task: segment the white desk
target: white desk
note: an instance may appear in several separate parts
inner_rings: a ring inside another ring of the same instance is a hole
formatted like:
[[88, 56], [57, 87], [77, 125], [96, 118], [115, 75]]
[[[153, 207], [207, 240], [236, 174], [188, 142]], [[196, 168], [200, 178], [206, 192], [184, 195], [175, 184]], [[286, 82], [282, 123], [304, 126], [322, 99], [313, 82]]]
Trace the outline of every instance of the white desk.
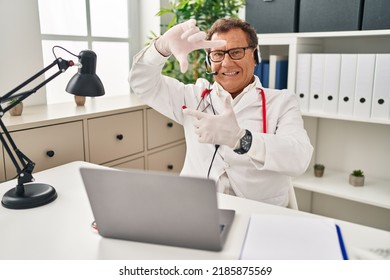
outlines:
[[[238, 259], [251, 213], [306, 215], [310, 214], [226, 195], [219, 194], [219, 207], [236, 209], [236, 216], [223, 251], [219, 252], [213, 252], [198, 250], [102, 238], [90, 228], [93, 217], [78, 169], [82, 166], [97, 166], [91, 163], [81, 162], [74, 162], [34, 174], [36, 181], [49, 184], [55, 187], [58, 193], [58, 198], [50, 204], [36, 208], [24, 210], [12, 210], [0, 207], [0, 259], [78, 259], [189, 259]], [[390, 232], [367, 227], [346, 222], [338, 221], [342, 231], [350, 258], [360, 257], [355, 253], [372, 248], [390, 248]], [[6, 191], [15, 186], [15, 180], [0, 184], [0, 192], [1, 198]]]

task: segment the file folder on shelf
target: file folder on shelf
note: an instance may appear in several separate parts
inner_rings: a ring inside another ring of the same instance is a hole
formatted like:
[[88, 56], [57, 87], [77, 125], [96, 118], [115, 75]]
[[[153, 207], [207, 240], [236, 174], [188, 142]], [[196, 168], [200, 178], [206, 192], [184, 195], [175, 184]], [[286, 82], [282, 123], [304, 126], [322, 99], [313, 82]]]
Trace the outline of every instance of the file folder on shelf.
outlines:
[[323, 113], [323, 81], [325, 57], [325, 54], [312, 54], [311, 61], [311, 67], [310, 90], [309, 111], [312, 112]]
[[259, 260], [263, 259], [272, 260], [344, 260], [348, 259], [347, 251], [342, 236], [341, 230], [337, 225], [333, 219], [303, 216], [271, 215], [265, 215], [253, 214], [250, 219], [244, 243], [241, 252], [240, 259], [249, 260]]
[[288, 62], [288, 57], [286, 56], [274, 55], [270, 55], [269, 64], [269, 83], [268, 87], [274, 89], [286, 89], [287, 87]]
[[362, 118], [370, 118], [371, 112], [371, 106], [373, 89], [373, 85], [375, 66], [375, 62], [376, 54], [358, 54], [357, 70], [356, 75], [355, 100], [354, 98], [354, 116]]
[[254, 70], [254, 75], [256, 75], [260, 80], [261, 82], [262, 78], [262, 64], [260, 63], [258, 64], [257, 64]]
[[338, 115], [348, 116], [352, 116], [353, 114], [356, 80], [357, 58], [357, 54], [341, 54], [340, 79], [339, 93], [338, 110]]
[[262, 62], [256, 65], [254, 72], [255, 75], [258, 76], [261, 82], [263, 87], [268, 88], [269, 82], [269, 61], [267, 60], [262, 60]]
[[264, 88], [268, 88], [269, 86], [269, 61], [267, 60], [262, 60], [261, 65], [262, 63], [262, 77], [261, 82]]
[[338, 107], [339, 85], [340, 79], [340, 74], [341, 54], [325, 54], [324, 71], [323, 93], [324, 97], [323, 102], [323, 109], [325, 113], [337, 114]]
[[296, 83], [296, 93], [298, 97], [300, 108], [302, 112], [309, 112], [309, 98], [310, 86], [311, 64], [311, 54], [298, 54], [297, 59]]
[[371, 119], [381, 119], [386, 120], [390, 119], [390, 54], [377, 54], [376, 57], [375, 70], [373, 86], [373, 95], [372, 102]]

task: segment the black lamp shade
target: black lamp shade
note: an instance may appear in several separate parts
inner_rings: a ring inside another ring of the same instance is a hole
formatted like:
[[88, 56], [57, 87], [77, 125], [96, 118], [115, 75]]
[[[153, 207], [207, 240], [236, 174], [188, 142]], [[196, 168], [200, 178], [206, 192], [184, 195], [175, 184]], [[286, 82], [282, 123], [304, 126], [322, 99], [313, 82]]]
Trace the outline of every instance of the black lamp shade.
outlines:
[[96, 74], [96, 66], [97, 56], [93, 51], [85, 50], [79, 53], [79, 61], [81, 65], [78, 71], [71, 79], [66, 87], [66, 91], [72, 94], [80, 96], [91, 96], [91, 97], [104, 95], [105, 93], [104, 87], [100, 79]]

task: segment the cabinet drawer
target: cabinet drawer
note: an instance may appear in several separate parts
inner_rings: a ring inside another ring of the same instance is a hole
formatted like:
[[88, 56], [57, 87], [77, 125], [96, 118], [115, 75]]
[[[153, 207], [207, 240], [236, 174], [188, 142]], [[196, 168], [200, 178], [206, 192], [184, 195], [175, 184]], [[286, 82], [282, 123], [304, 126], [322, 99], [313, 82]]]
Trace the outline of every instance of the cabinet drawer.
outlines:
[[137, 111], [102, 117], [88, 120], [89, 145], [90, 157], [90, 162], [100, 164], [131, 155], [140, 152], [144, 151], [143, 128], [143, 114], [142, 110]]
[[128, 161], [118, 164], [113, 165], [112, 167], [122, 169], [139, 169], [144, 170], [145, 168], [145, 159], [146, 158], [143, 157], [139, 158]]
[[[19, 149], [36, 164], [34, 171], [35, 172], [60, 165], [73, 161], [84, 160], [84, 146], [82, 121], [74, 122], [37, 128], [12, 132], [11, 134], [12, 138]], [[6, 178], [9, 179], [16, 176], [16, 171], [14, 166], [8, 155], [5, 154]]]
[[152, 149], [159, 146], [174, 142], [179, 140], [184, 139], [184, 131], [182, 126], [173, 121], [152, 109], [147, 109], [147, 125], [148, 145], [148, 149]]
[[186, 147], [185, 144], [183, 144], [158, 152], [148, 155], [148, 169], [150, 170], [163, 171], [167, 171], [176, 173], [180, 173], [184, 164], [185, 155], [186, 151]]

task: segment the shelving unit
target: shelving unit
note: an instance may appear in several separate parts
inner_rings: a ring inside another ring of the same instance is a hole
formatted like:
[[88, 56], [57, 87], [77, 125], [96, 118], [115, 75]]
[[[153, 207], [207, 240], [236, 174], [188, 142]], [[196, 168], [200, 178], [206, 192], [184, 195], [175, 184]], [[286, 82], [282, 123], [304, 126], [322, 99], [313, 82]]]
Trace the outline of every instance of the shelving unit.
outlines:
[[380, 178], [368, 178], [365, 182], [365, 187], [354, 187], [348, 184], [348, 179], [349, 173], [333, 170], [326, 169], [324, 177], [319, 178], [314, 176], [312, 172], [307, 172], [300, 177], [294, 179], [294, 187], [303, 189], [314, 192], [319, 192], [331, 196], [342, 198], [361, 203], [383, 208], [390, 210], [390, 200], [388, 199], [390, 195], [390, 189], [388, 186], [388, 181]]
[[[340, 213], [343, 219], [390, 230], [390, 120], [377, 120], [334, 114], [303, 112], [305, 126], [314, 147], [312, 162], [307, 171], [303, 176], [294, 179], [300, 209], [305, 211], [328, 215], [335, 218], [340, 218]], [[375, 30], [371, 31], [354, 31], [276, 34], [258, 34], [259, 41], [262, 58], [266, 59], [271, 55], [287, 55], [289, 59], [288, 80], [288, 89], [295, 92], [296, 80], [297, 56], [301, 53], [390, 53], [390, 30]], [[355, 169], [363, 169], [366, 176], [366, 186], [358, 189], [348, 184], [348, 174]], [[326, 167], [326, 175], [322, 178], [315, 178], [313, 172], [313, 163], [323, 163]], [[354, 206], [342, 207], [352, 202]], [[334, 200], [341, 200], [339, 204]]]

